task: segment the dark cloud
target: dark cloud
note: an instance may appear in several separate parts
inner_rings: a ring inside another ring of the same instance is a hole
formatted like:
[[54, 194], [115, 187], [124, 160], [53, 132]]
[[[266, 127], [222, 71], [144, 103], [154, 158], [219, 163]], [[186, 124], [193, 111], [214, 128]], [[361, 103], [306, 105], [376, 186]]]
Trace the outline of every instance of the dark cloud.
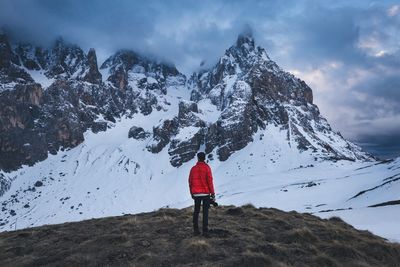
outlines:
[[[11, 30], [13, 39], [32, 42], [42, 45], [49, 45], [58, 35], [71, 42], [77, 43], [85, 48], [94, 47], [101, 49], [103, 53], [107, 55], [118, 49], [129, 48], [144, 53], [150, 53], [174, 62], [179, 62], [181, 71], [189, 73], [204, 59], [210, 64], [214, 63], [227, 47], [233, 44], [238, 33], [243, 29], [244, 25], [250, 25], [256, 30], [262, 22], [276, 20], [281, 13], [285, 12], [286, 4], [294, 3], [293, 0], [284, 3], [278, 0], [262, 1], [152, 1], [141, 1], [117, 0], [112, 2], [95, 0], [80, 1], [68, 0], [63, 1], [41, 0], [36, 1], [24, 0], [15, 1], [11, 0], [2, 0], [2, 7], [0, 11], [0, 24]], [[254, 31], [257, 38], [260, 31]]]
[[297, 39], [296, 46], [300, 48], [302, 52], [300, 55], [312, 61], [316, 61], [349, 58], [359, 57], [358, 51], [354, 48], [359, 40], [360, 30], [359, 26], [355, 23], [354, 13], [353, 9], [346, 8], [334, 9], [318, 6], [313, 6], [298, 18], [293, 19], [297, 21], [295, 29], [297, 34]]
[[313, 85], [316, 102], [335, 128], [340, 130], [344, 135], [362, 145], [365, 149], [378, 154], [383, 157], [400, 155], [399, 143], [400, 137], [400, 61], [399, 44], [400, 14], [395, 16], [389, 16], [390, 4], [378, 6], [362, 5], [357, 7], [353, 6], [339, 6], [333, 7], [319, 2], [307, 5], [303, 11], [290, 18], [293, 27], [289, 29], [290, 41], [285, 47], [290, 47], [290, 57], [283, 58], [287, 68], [297, 70], [298, 75]]
[[386, 104], [395, 111], [400, 113], [400, 76], [395, 74], [386, 74], [382, 80], [382, 76], [375, 77], [371, 78], [367, 78], [356, 87], [355, 86], [354, 90], [367, 94], [372, 99], [380, 98], [380, 99], [384, 100]]
[[387, 135], [384, 133], [372, 135], [363, 135], [359, 136], [357, 140], [354, 140], [354, 142], [361, 146], [368, 152], [382, 159], [388, 159], [400, 156], [399, 155], [400, 147], [400, 131], [395, 135]]
[[400, 38], [400, 5], [396, 0], [377, 1], [371, 0], [335, 1], [297, 0], [241, 1], [177, 1], [140, 1], [118, 0], [111, 1], [89, 0], [82, 1], [74, 0], [0, 0], [0, 23], [11, 35], [14, 40], [33, 42], [47, 47], [58, 35], [69, 41], [78, 44], [87, 50], [91, 47], [96, 47], [100, 62], [118, 49], [132, 49], [145, 54], [150, 53], [164, 60], [175, 63], [182, 72], [188, 74], [197, 69], [203, 60], [207, 66], [213, 65], [228, 47], [234, 43], [237, 36], [246, 26], [250, 24], [257, 43], [266, 48], [270, 56], [282, 67], [293, 72], [312, 86], [316, 103], [335, 129], [340, 130], [344, 136], [362, 144], [372, 144], [387, 151], [399, 146], [395, 140], [400, 140], [400, 122], [392, 121], [400, 119]]

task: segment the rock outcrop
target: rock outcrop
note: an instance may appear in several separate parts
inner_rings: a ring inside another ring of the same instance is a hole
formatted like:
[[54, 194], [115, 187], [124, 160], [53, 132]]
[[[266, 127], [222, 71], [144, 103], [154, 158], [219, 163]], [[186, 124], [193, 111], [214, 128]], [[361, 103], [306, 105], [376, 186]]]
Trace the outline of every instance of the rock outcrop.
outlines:
[[8, 89], [12, 88], [16, 84], [23, 84], [35, 82], [32, 78], [24, 69], [20, 67], [20, 63], [17, 55], [14, 53], [7, 37], [5, 34], [0, 34], [0, 93], [4, 89]]
[[96, 53], [94, 49], [92, 48], [91, 48], [88, 53], [87, 58], [87, 63], [89, 67], [85, 76], [84, 75], [84, 80], [90, 83], [95, 84], [100, 84], [102, 81], [102, 76], [98, 69]]
[[142, 140], [150, 136], [150, 133], [146, 132], [142, 127], [132, 126], [129, 131], [128, 134], [128, 138], [134, 138], [132, 139]]

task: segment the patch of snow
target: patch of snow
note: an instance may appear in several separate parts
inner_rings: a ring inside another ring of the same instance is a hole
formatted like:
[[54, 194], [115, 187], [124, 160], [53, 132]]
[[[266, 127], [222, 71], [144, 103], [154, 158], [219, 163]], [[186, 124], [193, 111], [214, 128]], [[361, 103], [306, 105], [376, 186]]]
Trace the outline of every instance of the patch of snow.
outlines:
[[52, 78], [50, 79], [45, 76], [44, 71], [45, 70], [25, 70], [28, 72], [35, 82], [40, 83], [43, 88], [44, 89], [45, 89], [51, 85], [54, 81], [54, 79]]
[[197, 103], [199, 111], [199, 117], [204, 121], [210, 124], [211, 124], [217, 121], [221, 114], [221, 111], [217, 109], [217, 107], [211, 103], [211, 100], [207, 98], [201, 100]]
[[151, 77], [147, 77], [147, 83], [150, 84], [158, 84], [157, 80]]
[[199, 127], [189, 126], [181, 129], [180, 129], [179, 133], [174, 137], [175, 140], [179, 140], [183, 141], [188, 139], [196, 134], [200, 129]]

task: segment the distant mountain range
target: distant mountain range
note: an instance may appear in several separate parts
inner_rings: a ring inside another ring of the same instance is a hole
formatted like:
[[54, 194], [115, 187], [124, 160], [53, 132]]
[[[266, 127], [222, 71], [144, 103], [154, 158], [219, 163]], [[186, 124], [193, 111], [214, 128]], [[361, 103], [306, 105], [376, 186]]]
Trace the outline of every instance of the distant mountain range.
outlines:
[[[172, 166], [178, 166], [192, 158], [203, 144], [207, 153], [212, 153], [222, 161], [251, 142], [255, 133], [270, 124], [279, 127], [287, 136], [287, 143], [301, 151], [312, 150], [316, 158], [332, 159], [367, 160], [373, 158], [331, 129], [327, 121], [322, 117], [313, 101], [312, 90], [304, 82], [284, 71], [268, 57], [264, 49], [255, 46], [253, 38], [249, 35], [240, 35], [235, 45], [229, 48], [214, 67], [194, 74], [188, 79], [173, 66], [151, 60], [132, 51], [119, 51], [102, 63], [99, 71], [95, 50], [91, 48], [87, 54], [79, 47], [58, 39], [49, 50], [27, 44], [23, 45], [11, 45], [5, 35], [1, 35], [0, 39], [1, 125], [0, 168], [6, 171], [15, 170], [23, 164], [31, 165], [46, 158], [48, 153], [56, 153], [59, 149], [75, 147], [84, 141], [83, 134], [88, 128], [95, 132], [106, 129], [108, 123], [125, 114], [131, 116], [138, 112], [148, 116], [154, 110], [168, 110], [162, 106], [169, 87], [174, 86], [190, 93], [190, 98], [178, 101], [179, 110], [175, 117], [162, 123], [154, 122], [154, 131], [144, 134], [152, 140], [146, 148], [152, 153], [158, 153], [167, 146]], [[210, 118], [199, 116], [199, 107], [207, 101], [216, 108], [218, 115]], [[183, 140], [176, 138], [179, 132], [190, 127], [191, 131]]]

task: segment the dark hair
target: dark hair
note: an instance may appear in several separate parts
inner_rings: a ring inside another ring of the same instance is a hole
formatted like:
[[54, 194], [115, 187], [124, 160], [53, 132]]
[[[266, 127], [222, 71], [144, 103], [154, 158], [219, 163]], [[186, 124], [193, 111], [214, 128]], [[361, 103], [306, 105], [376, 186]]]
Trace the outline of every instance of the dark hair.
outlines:
[[199, 161], [204, 162], [206, 157], [206, 154], [204, 152], [201, 152], [197, 153], [198, 162]]

